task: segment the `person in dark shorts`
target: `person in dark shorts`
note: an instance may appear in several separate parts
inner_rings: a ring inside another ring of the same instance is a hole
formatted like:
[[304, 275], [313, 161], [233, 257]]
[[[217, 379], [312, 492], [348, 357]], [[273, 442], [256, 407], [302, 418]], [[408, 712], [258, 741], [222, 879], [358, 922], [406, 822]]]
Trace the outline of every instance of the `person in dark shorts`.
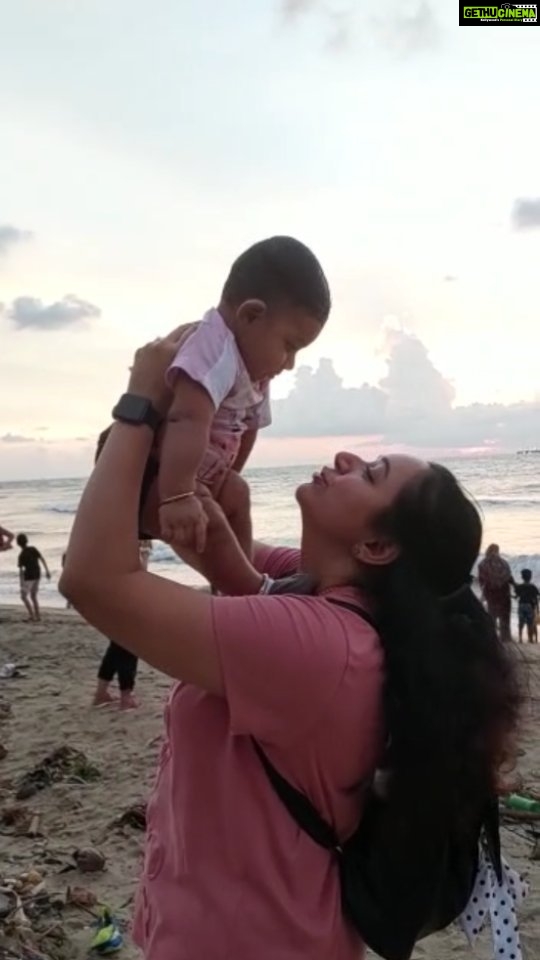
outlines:
[[536, 621], [539, 610], [540, 591], [532, 581], [532, 571], [526, 568], [521, 571], [522, 583], [515, 584], [515, 593], [518, 600], [518, 618], [519, 642], [522, 642], [522, 637], [524, 626], [527, 630], [528, 642], [538, 642], [538, 635]]
[[27, 536], [21, 533], [17, 537], [16, 543], [21, 549], [18, 559], [18, 564], [20, 579], [21, 598], [28, 612], [30, 622], [37, 622], [41, 620], [38, 599], [38, 594], [41, 575], [41, 565], [43, 566], [47, 579], [50, 579], [50, 573], [46, 561], [38, 550], [33, 546], [29, 545]]
[[[112, 681], [117, 677], [120, 694], [120, 709], [127, 710], [136, 708], [138, 704], [134, 696], [134, 692], [138, 663], [138, 658], [117, 644], [111, 641], [101, 661], [98, 671], [96, 688], [93, 700], [93, 706], [99, 707], [111, 705], [116, 702], [109, 688]], [[158, 466], [154, 459], [150, 457], [145, 474], [141, 496], [141, 510], [146, 499], [149, 488], [157, 476]], [[140, 528], [139, 533], [139, 543], [141, 564], [145, 569], [148, 562], [148, 546], [151, 542], [151, 537]], [[95, 461], [96, 463], [104, 447], [110, 432], [111, 426], [99, 434], [96, 450]]]

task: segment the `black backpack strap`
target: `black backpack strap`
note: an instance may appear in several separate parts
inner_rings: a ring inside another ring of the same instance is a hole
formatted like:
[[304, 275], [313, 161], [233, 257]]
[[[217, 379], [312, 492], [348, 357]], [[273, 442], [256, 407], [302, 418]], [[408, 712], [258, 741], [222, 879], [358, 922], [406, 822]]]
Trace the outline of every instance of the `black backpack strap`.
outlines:
[[376, 621], [371, 614], [370, 614], [364, 609], [350, 602], [332, 598], [326, 598], [328, 602], [334, 605], [343, 607], [343, 608], [355, 613], [363, 620], [376, 630], [378, 629]]
[[[271, 784], [281, 801], [300, 828], [316, 843], [323, 848], [341, 853], [341, 848], [339, 840], [334, 830], [320, 815], [306, 795], [291, 785], [273, 766], [258, 742], [252, 737], [252, 742], [255, 750]], [[376, 628], [376, 624], [373, 618], [366, 611], [352, 603], [331, 598], [327, 598], [328, 602], [342, 607], [355, 613], [371, 626]]]
[[280, 799], [300, 828], [305, 832], [320, 846], [329, 850], [339, 850], [339, 842], [334, 831], [319, 814], [305, 794], [293, 787], [273, 766], [257, 741], [252, 738], [253, 745], [271, 784]]

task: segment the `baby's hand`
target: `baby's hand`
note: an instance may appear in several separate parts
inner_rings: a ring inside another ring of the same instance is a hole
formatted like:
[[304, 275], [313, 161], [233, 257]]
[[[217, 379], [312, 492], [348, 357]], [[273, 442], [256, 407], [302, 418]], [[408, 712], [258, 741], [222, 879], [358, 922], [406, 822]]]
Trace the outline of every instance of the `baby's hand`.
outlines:
[[207, 516], [198, 497], [194, 495], [171, 503], [165, 504], [160, 507], [160, 525], [162, 538], [165, 542], [175, 544], [181, 547], [194, 549], [198, 554], [203, 553], [206, 545], [206, 529], [208, 522]]

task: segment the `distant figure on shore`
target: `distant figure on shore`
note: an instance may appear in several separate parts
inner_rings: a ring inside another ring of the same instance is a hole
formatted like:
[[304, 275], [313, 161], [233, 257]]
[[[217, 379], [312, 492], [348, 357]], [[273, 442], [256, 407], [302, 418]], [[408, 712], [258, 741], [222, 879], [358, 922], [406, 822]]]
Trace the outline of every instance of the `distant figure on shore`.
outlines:
[[153, 548], [153, 544], [152, 540], [146, 539], [139, 539], [139, 554], [140, 558], [141, 566], [144, 570], [147, 570], [150, 558], [152, 554]]
[[518, 616], [519, 642], [522, 643], [523, 628], [527, 627], [528, 643], [538, 642], [538, 633], [536, 620], [539, 612], [539, 606], [540, 592], [536, 586], [532, 581], [532, 571], [526, 568], [521, 571], [522, 583], [514, 584], [515, 593], [518, 600]]
[[38, 594], [41, 576], [41, 570], [40, 563], [43, 567], [47, 578], [50, 579], [50, 573], [46, 561], [38, 550], [33, 546], [29, 545], [27, 536], [21, 533], [17, 537], [16, 543], [21, 549], [18, 559], [20, 582], [21, 598], [28, 612], [30, 622], [37, 622], [41, 620], [38, 599]]
[[[93, 701], [93, 706], [100, 707], [112, 705], [116, 702], [115, 698], [110, 692], [110, 685], [116, 674], [120, 693], [120, 710], [128, 710], [136, 708], [138, 704], [134, 695], [134, 690], [138, 665], [138, 658], [133, 654], [114, 642], [110, 642], [99, 668], [97, 684]], [[146, 539], [139, 539], [139, 554], [141, 567], [146, 571], [153, 548], [152, 540]]]
[[[66, 557], [66, 553], [65, 551], [62, 555], [61, 562], [61, 566], [62, 570], [63, 570], [65, 563]], [[72, 605], [68, 600], [66, 603], [66, 609], [72, 609]]]
[[6, 551], [12, 548], [14, 538], [14, 534], [5, 528], [0, 525], [0, 552]]
[[500, 547], [496, 544], [492, 544], [487, 548], [484, 559], [480, 563], [478, 569], [478, 579], [487, 608], [497, 627], [501, 640], [506, 641], [511, 641], [510, 619], [511, 615], [511, 587], [514, 583], [511, 569], [508, 563], [500, 554]]

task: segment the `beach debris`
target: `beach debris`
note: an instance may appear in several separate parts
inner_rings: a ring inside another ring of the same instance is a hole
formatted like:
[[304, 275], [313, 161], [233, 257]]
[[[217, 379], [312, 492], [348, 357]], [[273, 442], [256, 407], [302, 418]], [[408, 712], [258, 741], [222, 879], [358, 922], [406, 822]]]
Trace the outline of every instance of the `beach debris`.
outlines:
[[1, 743], [0, 744], [0, 761], [3, 760], [7, 756], [8, 752], [7, 748]]
[[97, 931], [91, 942], [91, 949], [102, 955], [107, 955], [118, 952], [124, 945], [123, 937], [119, 927], [109, 908], [104, 907], [97, 922]]
[[507, 809], [516, 812], [530, 813], [540, 815], [540, 802], [528, 796], [523, 796], [515, 793], [511, 793], [506, 796], [504, 802]]
[[30, 771], [21, 778], [16, 794], [16, 799], [21, 800], [27, 799], [54, 783], [66, 779], [76, 782], [88, 783], [99, 779], [101, 775], [100, 771], [90, 762], [84, 753], [67, 746], [61, 746], [48, 755]]
[[0, 669], [0, 679], [10, 679], [20, 675], [19, 669], [17, 664], [13, 662], [6, 662]]
[[536, 861], [540, 860], [540, 841], [537, 837], [534, 842], [530, 857], [531, 860]]
[[66, 893], [66, 903], [89, 910], [96, 906], [97, 902], [97, 897], [95, 893], [87, 888], [78, 886], [70, 887], [68, 886]]
[[17, 897], [14, 891], [9, 888], [0, 888], [0, 920], [3, 920], [10, 916], [14, 911], [17, 905]]
[[62, 915], [65, 904], [63, 897], [48, 894], [42, 872], [33, 867], [17, 876], [0, 878], [0, 960], [64, 960], [75, 955], [68, 942], [68, 934], [64, 926]]
[[20, 804], [11, 804], [0, 810], [0, 823], [4, 826], [12, 828], [14, 833], [20, 835], [27, 834], [33, 815], [32, 811]]
[[27, 836], [31, 838], [36, 838], [42, 835], [40, 828], [41, 822], [41, 815], [38, 813], [33, 816], [28, 827], [27, 832]]
[[100, 872], [105, 869], [106, 861], [105, 857], [98, 851], [93, 848], [82, 848], [74, 852], [73, 858], [78, 869], [84, 873], [91, 873]]
[[138, 830], [146, 831], [146, 804], [141, 802], [130, 805], [118, 818], [113, 821], [112, 826], [122, 827], [128, 826]]

